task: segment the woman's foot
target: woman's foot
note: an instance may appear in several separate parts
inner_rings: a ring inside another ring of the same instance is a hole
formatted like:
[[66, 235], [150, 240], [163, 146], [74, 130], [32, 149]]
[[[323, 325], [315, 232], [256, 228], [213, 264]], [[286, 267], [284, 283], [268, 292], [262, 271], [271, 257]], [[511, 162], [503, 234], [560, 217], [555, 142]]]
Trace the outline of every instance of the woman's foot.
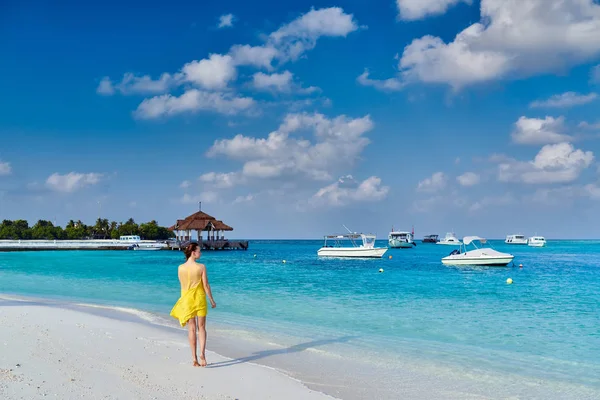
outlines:
[[197, 362], [199, 361], [195, 360], [193, 362], [193, 366], [196, 367], [202, 366]]
[[200, 358], [200, 362], [199, 366], [204, 367], [208, 364], [207, 363], [205, 357], [201, 356]]

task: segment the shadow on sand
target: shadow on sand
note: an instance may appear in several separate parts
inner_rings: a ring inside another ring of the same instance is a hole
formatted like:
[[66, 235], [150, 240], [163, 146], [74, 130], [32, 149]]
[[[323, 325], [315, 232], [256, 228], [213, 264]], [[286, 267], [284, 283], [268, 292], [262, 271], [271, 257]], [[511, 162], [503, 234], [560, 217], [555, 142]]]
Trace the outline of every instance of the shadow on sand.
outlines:
[[216, 368], [229, 366], [249, 362], [268, 357], [277, 355], [301, 352], [307, 349], [334, 343], [343, 343], [359, 336], [345, 336], [340, 338], [330, 339], [324, 339], [307, 342], [291, 346], [287, 348], [260, 351], [248, 356], [230, 360], [213, 363], [211, 363], [205, 368]]

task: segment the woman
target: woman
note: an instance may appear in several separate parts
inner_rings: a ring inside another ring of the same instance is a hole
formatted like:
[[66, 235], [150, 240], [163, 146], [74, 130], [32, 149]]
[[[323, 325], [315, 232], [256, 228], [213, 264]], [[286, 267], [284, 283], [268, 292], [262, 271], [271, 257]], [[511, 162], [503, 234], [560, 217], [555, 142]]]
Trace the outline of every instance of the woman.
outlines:
[[[212, 308], [216, 307], [208, 280], [207, 273], [205, 265], [195, 262], [200, 258], [201, 254], [200, 248], [197, 243], [192, 243], [184, 249], [186, 262], [178, 267], [178, 275], [181, 287], [181, 296], [171, 311], [170, 315], [179, 320], [182, 327], [188, 324], [188, 337], [192, 351], [193, 363], [195, 367], [208, 365], [205, 357], [206, 337], [207, 337], [205, 325], [207, 312], [207, 306], [206, 295], [208, 295]], [[197, 353], [197, 330], [199, 334], [200, 344], [200, 362], [198, 362]]]

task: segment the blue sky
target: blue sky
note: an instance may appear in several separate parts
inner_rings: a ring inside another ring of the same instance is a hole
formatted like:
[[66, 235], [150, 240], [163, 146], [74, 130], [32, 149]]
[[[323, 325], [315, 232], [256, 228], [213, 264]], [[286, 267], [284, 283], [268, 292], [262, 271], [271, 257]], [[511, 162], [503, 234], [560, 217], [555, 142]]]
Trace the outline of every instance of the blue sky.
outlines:
[[508, 233], [543, 234], [550, 238], [598, 238], [596, 219], [600, 206], [598, 167], [600, 56], [600, 5], [590, 0], [532, 0], [517, 2], [498, 0], [450, 0], [324, 1], [184, 3], [166, 5], [162, 2], [83, 2], [9, 1], [0, 5], [0, 85], [3, 95], [0, 99], [0, 218], [51, 219], [62, 225], [72, 218], [91, 223], [99, 216], [113, 220], [156, 220], [165, 226], [197, 210], [199, 200], [203, 210], [234, 226], [233, 238], [314, 238], [342, 230], [341, 224], [384, 238], [391, 227], [409, 230], [413, 224], [418, 237], [431, 233], [502, 237]]

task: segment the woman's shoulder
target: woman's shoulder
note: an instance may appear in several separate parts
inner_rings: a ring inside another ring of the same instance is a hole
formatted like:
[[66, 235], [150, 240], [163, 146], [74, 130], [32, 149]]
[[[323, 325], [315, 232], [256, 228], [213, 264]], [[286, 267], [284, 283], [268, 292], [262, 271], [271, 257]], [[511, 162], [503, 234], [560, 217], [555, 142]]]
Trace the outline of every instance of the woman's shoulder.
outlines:
[[202, 263], [197, 263], [196, 261], [195, 266], [201, 269], [205, 269], [206, 268], [204, 264]]

